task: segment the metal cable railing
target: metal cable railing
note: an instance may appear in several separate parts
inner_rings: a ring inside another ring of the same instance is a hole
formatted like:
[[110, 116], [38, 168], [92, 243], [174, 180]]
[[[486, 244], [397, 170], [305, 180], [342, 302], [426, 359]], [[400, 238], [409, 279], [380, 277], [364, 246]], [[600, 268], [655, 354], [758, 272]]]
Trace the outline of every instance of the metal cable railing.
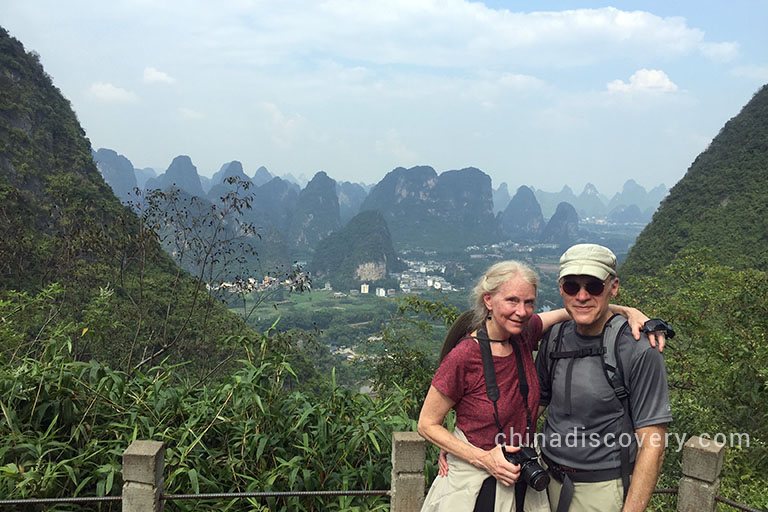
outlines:
[[16, 499], [8, 499], [0, 500], [0, 506], [9, 505], [23, 505], [46, 504], [54, 504], [69, 503], [80, 504], [106, 502], [122, 502], [122, 496], [105, 496], [103, 497], [73, 497], [51, 498]]
[[348, 490], [346, 491], [306, 491], [284, 492], [251, 492], [229, 493], [186, 494], [163, 495], [161, 499], [170, 500], [184, 500], [188, 499], [193, 500], [223, 499], [259, 498], [311, 496], [356, 496], [379, 495], [390, 495], [392, 491], [386, 490]]
[[[264, 498], [299, 497], [328, 496], [326, 497], [345, 496], [391, 496], [391, 490], [346, 490], [342, 491], [320, 491], [254, 492], [226, 493], [184, 494], [161, 495], [162, 500], [194, 500]], [[104, 497], [72, 497], [50, 498], [14, 499], [0, 500], [0, 507], [6, 505], [24, 505], [53, 504], [68, 503], [81, 504], [107, 502], [122, 502], [122, 496], [106, 496]]]
[[722, 503], [742, 511], [749, 512], [764, 512], [763, 510], [755, 508], [745, 505], [737, 503], [731, 500], [726, 499], [719, 496], [715, 496], [715, 501]]
[[[341, 496], [391, 496], [391, 490], [348, 490], [344, 491], [321, 491], [265, 492], [215, 493], [161, 495], [162, 500], [219, 500], [257, 498], [305, 497], [324, 496], [330, 497]], [[0, 506], [7, 505], [22, 505], [55, 504], [67, 503], [80, 504], [107, 502], [122, 502], [122, 496], [106, 496], [104, 497], [74, 497], [0, 500]], [[716, 501], [745, 512], [765, 512], [763, 511], [716, 495]], [[654, 489], [653, 494], [659, 495], [664, 494], [678, 494], [678, 488]]]
[[[766, 512], [763, 510], [751, 507], [747, 505], [741, 504], [720, 496], [715, 496], [715, 501], [719, 502], [742, 511], [747, 512]], [[660, 489], [655, 489], [652, 493], [656, 495], [665, 494], [678, 494], [679, 490], [678, 488], [664, 488]]]

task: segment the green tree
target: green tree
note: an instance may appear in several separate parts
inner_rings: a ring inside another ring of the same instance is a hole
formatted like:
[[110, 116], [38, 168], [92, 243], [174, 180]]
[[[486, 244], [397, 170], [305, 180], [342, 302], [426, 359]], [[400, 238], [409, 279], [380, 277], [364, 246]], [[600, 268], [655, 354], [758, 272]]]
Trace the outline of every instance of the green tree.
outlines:
[[410, 398], [408, 411], [411, 418], [416, 420], [437, 366], [437, 358], [445, 331], [459, 315], [458, 309], [443, 302], [427, 300], [412, 296], [398, 299], [398, 308], [391, 320], [381, 332], [377, 344], [376, 355], [369, 357], [367, 363], [370, 372], [374, 390], [383, 395], [396, 391], [402, 391]]
[[[768, 410], [765, 405], [768, 400], [768, 273], [756, 270], [739, 270], [717, 263], [710, 250], [685, 251], [654, 277], [626, 276], [619, 301], [636, 304], [650, 315], [663, 318], [671, 322], [677, 333], [665, 351], [674, 420], [670, 427], [672, 434], [696, 435], [700, 433], [749, 434], [749, 447], [730, 447], [727, 453], [721, 494], [741, 502], [768, 506], [764, 491], [768, 481]], [[679, 476], [680, 454], [668, 450], [662, 482], [674, 487]]]

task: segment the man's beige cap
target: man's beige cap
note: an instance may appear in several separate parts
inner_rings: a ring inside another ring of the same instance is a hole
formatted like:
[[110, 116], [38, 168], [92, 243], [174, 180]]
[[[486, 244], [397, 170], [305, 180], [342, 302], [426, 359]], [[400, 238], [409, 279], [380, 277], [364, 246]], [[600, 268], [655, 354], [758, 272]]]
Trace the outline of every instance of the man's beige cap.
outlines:
[[616, 256], [610, 249], [596, 244], [579, 244], [573, 246], [566, 251], [560, 259], [560, 266], [559, 279], [571, 275], [586, 275], [595, 277], [601, 281], [605, 281], [609, 275], [616, 276]]

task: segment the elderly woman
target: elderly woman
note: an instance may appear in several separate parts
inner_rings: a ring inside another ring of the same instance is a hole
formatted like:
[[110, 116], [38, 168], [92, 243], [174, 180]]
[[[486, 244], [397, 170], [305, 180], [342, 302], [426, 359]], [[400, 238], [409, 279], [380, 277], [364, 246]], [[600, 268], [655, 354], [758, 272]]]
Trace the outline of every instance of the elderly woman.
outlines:
[[[538, 276], [529, 266], [515, 261], [504, 261], [491, 266], [473, 289], [474, 310], [462, 316], [447, 337], [441, 355], [441, 362], [423, 405], [418, 423], [418, 433], [447, 453], [447, 467], [441, 462], [441, 476], [435, 479], [425, 501], [422, 511], [486, 511], [508, 511], [521, 510], [524, 501], [526, 511], [549, 511], [546, 494], [523, 484], [514, 485], [520, 477], [520, 466], [510, 462], [504, 457], [503, 449], [511, 453], [532, 441], [537, 417], [539, 389], [532, 353], [537, 349], [542, 333], [555, 324], [568, 319], [568, 314], [562, 309], [534, 315]], [[488, 398], [479, 340], [489, 341], [500, 396], [495, 404]], [[611, 305], [612, 311], [627, 316], [637, 338], [641, 327], [648, 318], [634, 308]], [[445, 417], [452, 407], [456, 413], [456, 428], [452, 433], [442, 425]], [[527, 394], [520, 386], [521, 381], [527, 384]], [[523, 370], [524, 379], [519, 378], [519, 367]]]

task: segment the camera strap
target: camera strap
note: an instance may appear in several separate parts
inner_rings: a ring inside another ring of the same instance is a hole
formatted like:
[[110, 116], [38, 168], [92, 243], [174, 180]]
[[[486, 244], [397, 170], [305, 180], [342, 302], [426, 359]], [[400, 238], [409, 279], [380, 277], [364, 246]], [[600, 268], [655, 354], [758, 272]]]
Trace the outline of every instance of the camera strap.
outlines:
[[[481, 352], [486, 389], [486, 394], [493, 404], [494, 410], [494, 419], [499, 433], [504, 435], [502, 426], [499, 418], [497, 402], [500, 396], [490, 344], [490, 339], [484, 326], [477, 329], [477, 339]], [[516, 337], [510, 337], [509, 341], [513, 348], [518, 374], [518, 387], [524, 403], [526, 412], [527, 437], [532, 433], [530, 409], [528, 405], [528, 384], [520, 348]], [[518, 480], [515, 484], [515, 494], [516, 512], [523, 512], [527, 486], [525, 482]]]
[[[500, 396], [492, 354], [490, 346], [490, 339], [484, 326], [477, 330], [477, 339], [481, 352], [486, 389], [486, 394], [493, 404], [494, 408], [494, 417], [499, 433], [503, 434], [503, 428], [500, 422], [498, 412], [497, 401]], [[517, 367], [519, 391], [522, 397], [526, 412], [527, 437], [529, 437], [532, 431], [531, 418], [531, 412], [528, 403], [528, 393], [529, 389], [518, 338], [513, 336], [509, 340], [514, 352]]]

